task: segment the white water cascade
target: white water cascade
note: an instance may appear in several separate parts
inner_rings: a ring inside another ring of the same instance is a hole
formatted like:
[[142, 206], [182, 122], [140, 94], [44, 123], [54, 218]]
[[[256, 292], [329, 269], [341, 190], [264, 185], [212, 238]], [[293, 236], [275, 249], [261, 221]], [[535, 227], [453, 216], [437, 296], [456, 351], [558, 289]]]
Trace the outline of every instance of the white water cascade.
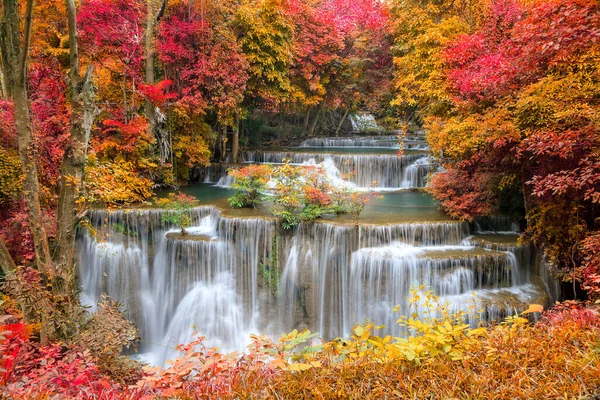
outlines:
[[[390, 311], [396, 304], [406, 311], [406, 299], [412, 286], [424, 284], [457, 309], [468, 310], [475, 300], [477, 313], [470, 322], [497, 319], [530, 302], [543, 302], [544, 290], [530, 266], [532, 257], [507, 248], [488, 249], [469, 235], [468, 224], [456, 222], [400, 223], [388, 225], [345, 225], [323, 222], [299, 225], [294, 232], [285, 234], [277, 228], [277, 222], [269, 218], [226, 218], [215, 207], [201, 207], [193, 210], [193, 227], [184, 236], [163, 222], [160, 210], [140, 210], [128, 212], [91, 211], [91, 221], [105, 242], [84, 231], [79, 238], [82, 296], [88, 304], [94, 305], [103, 293], [120, 302], [128, 317], [138, 325], [142, 341], [139, 347], [144, 359], [154, 364], [160, 364], [176, 355], [174, 348], [177, 343], [189, 342], [196, 331], [207, 337], [207, 345], [221, 347], [224, 351], [243, 350], [250, 333], [278, 334], [297, 328], [309, 328], [326, 338], [347, 335], [354, 324], [368, 319], [387, 326], [386, 333], [401, 334], [403, 330], [393, 322], [399, 317]], [[275, 289], [267, 283], [264, 270], [279, 271], [279, 280]]]
[[343, 137], [321, 138], [311, 138], [304, 141], [300, 146], [304, 148], [307, 147], [324, 148], [322, 147], [335, 148], [399, 148], [400, 146], [397, 138], [392, 136], [393, 137], [378, 136], [380, 137]]
[[355, 132], [369, 132], [376, 131], [380, 130], [380, 129], [373, 115], [364, 113], [356, 113], [358, 114], [353, 114], [349, 117], [352, 127]]
[[[361, 222], [358, 226], [338, 220], [302, 223], [292, 231], [284, 231], [273, 217], [241, 217], [244, 213], [227, 213], [212, 205], [192, 209], [192, 225], [184, 235], [164, 220], [163, 215], [169, 211], [153, 209], [122, 211], [93, 210], [88, 214], [95, 233], [80, 231], [78, 241], [82, 301], [93, 309], [103, 295], [120, 302], [126, 315], [139, 328], [141, 358], [157, 366], [176, 356], [175, 345], [192, 341], [196, 333], [206, 337], [206, 345], [219, 347], [224, 351], [243, 351], [251, 333], [277, 335], [296, 329], [310, 329], [326, 339], [348, 335], [354, 324], [369, 320], [386, 327], [382, 334], [401, 335], [404, 329], [395, 323], [399, 316], [391, 311], [397, 305], [404, 316], [412, 313], [406, 300], [412, 288], [422, 285], [448, 303], [452, 310], [464, 312], [470, 324], [496, 320], [524, 309], [531, 303], [544, 303], [557, 292], [540, 257], [526, 245], [517, 245], [516, 237], [517, 226], [507, 217], [489, 217], [472, 224], [448, 221], [426, 206], [383, 202], [387, 208], [379, 225]], [[244, 161], [277, 164], [288, 158], [297, 165], [321, 165], [332, 184], [358, 190], [393, 191], [425, 187], [427, 175], [437, 167], [425, 153], [415, 152], [400, 157], [385, 150], [380, 155], [364, 149], [343, 152], [304, 148], [300, 151], [261, 151], [244, 153]], [[395, 137], [374, 136], [350, 138], [316, 138], [305, 142], [306, 147], [375, 148], [398, 142]], [[214, 164], [206, 173], [204, 180], [228, 187], [233, 182], [225, 173], [227, 164]], [[425, 194], [404, 191], [387, 195], [411, 203]], [[421, 222], [403, 222], [403, 211], [411, 208]], [[404, 139], [425, 148], [424, 135], [418, 134]]]
[[402, 171], [402, 180], [400, 184], [400, 188], [407, 189], [422, 188], [426, 186], [426, 176], [434, 169], [435, 163], [430, 157], [423, 157], [416, 160]]
[[319, 164], [325, 162], [333, 164], [339, 173], [346, 181], [354, 183], [359, 188], [387, 189], [388, 190], [402, 188], [403, 179], [402, 173], [415, 161], [423, 157], [423, 154], [411, 154], [400, 157], [394, 154], [338, 154], [295, 152], [255, 152], [249, 157], [249, 162], [281, 164], [285, 159], [294, 164]]

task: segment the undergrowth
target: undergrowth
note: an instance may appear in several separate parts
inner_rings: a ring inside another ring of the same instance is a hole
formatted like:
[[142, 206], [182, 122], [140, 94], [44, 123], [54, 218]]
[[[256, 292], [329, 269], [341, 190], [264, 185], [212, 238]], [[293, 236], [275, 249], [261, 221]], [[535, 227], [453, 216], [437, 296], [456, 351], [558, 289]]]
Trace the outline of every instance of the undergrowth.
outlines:
[[473, 328], [463, 323], [461, 314], [453, 314], [432, 295], [426, 297], [426, 312], [422, 312], [422, 301], [418, 313], [397, 320], [411, 333], [403, 338], [377, 336], [378, 327], [370, 323], [355, 326], [351, 338], [320, 341], [310, 331], [285, 333], [277, 342], [266, 336], [253, 335], [246, 354], [225, 354], [204, 346], [204, 338], [200, 336], [192, 343], [178, 346], [181, 356], [169, 362], [166, 368], [145, 366], [141, 378], [129, 376], [129, 383], [113, 375], [109, 369], [97, 367], [91, 353], [62, 345], [41, 346], [27, 340], [29, 333], [24, 324], [6, 324], [1, 327], [2, 377], [0, 392], [5, 398], [116, 399], [222, 399], [264, 398], [269, 399], [425, 399], [546, 399], [551, 398], [570, 399], [597, 398], [600, 393], [600, 315], [597, 309], [574, 302], [563, 303], [543, 313], [538, 322], [532, 323], [525, 314], [542, 310], [539, 305], [494, 326]]

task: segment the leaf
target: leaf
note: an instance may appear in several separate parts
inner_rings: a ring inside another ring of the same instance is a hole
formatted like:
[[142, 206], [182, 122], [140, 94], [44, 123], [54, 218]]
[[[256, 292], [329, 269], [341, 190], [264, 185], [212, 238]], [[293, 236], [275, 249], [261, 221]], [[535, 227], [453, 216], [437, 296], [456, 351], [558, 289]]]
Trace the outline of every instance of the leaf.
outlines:
[[543, 306], [538, 304], [531, 304], [528, 309], [522, 312], [522, 314], [535, 313], [541, 313], [543, 310]]

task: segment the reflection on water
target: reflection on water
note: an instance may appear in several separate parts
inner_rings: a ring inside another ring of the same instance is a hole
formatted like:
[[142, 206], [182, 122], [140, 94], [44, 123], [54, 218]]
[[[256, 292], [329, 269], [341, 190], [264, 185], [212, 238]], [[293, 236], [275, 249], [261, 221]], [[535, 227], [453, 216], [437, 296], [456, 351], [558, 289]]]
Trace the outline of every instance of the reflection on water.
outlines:
[[[385, 192], [381, 193], [382, 198], [374, 198], [366, 207], [360, 218], [360, 223], [375, 224], [386, 224], [399, 222], [422, 221], [451, 221], [449, 217], [440, 211], [437, 202], [427, 193], [420, 191], [399, 191], [395, 192]], [[271, 203], [267, 203], [256, 209], [230, 209], [227, 200], [233, 193], [231, 189], [200, 183], [182, 187], [181, 191], [198, 199], [201, 204], [210, 204], [215, 205], [223, 209], [224, 215], [239, 217], [255, 217], [259, 216], [270, 217]], [[343, 223], [352, 223], [351, 217], [347, 215], [336, 216], [332, 215], [324, 218], [329, 221]]]

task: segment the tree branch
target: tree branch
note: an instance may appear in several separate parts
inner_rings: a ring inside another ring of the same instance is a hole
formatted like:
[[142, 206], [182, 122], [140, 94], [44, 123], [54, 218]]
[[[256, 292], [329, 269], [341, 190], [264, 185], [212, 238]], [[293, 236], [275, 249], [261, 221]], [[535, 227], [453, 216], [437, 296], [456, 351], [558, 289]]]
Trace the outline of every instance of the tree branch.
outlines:
[[20, 57], [19, 62], [19, 82], [21, 83], [25, 82], [26, 66], [27, 59], [29, 54], [29, 46], [31, 38], [32, 23], [33, 3], [34, 0], [27, 0], [25, 18], [24, 40], [21, 49]]
[[157, 21], [158, 23], [163, 16], [165, 12], [168, 1], [169, 0], [163, 0], [156, 16], [155, 19], [156, 23]]
[[73, 85], [74, 83], [79, 80], [79, 68], [77, 31], [76, 12], [76, 8], [74, 0], [66, 0], [66, 5], [68, 17], [68, 30], [69, 38], [70, 60], [70, 69], [71, 67], [70, 76]]

